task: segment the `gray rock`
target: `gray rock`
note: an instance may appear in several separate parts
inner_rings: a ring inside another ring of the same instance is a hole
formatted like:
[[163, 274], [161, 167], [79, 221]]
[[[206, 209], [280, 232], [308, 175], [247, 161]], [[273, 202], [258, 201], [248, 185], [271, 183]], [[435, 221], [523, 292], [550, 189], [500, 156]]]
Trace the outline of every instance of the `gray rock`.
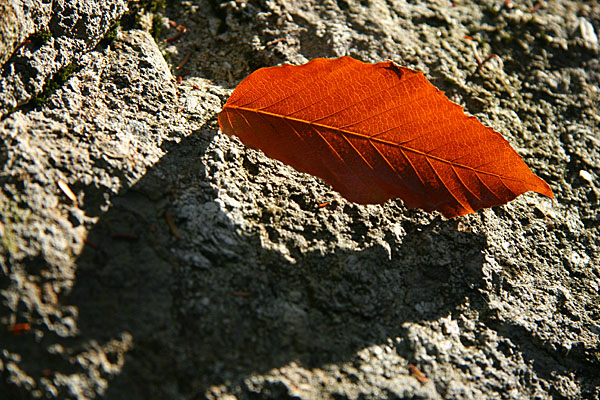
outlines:
[[[0, 3], [0, 42], [0, 65], [3, 64], [4, 71], [0, 79], [0, 117], [19, 106], [23, 105], [41, 93], [55, 75], [64, 68], [74, 69], [81, 55], [94, 48], [106, 33], [126, 11], [126, 4], [125, 0], [97, 1], [90, 0], [70, 1], [19, 1], [8, 4]], [[43, 33], [47, 36], [42, 40], [30, 40], [26, 44], [25, 39], [35, 33]]]
[[579, 27], [581, 35], [584, 41], [586, 46], [590, 49], [598, 49], [598, 38], [594, 29], [594, 26], [588, 21], [585, 18], [581, 17], [579, 19]]
[[[519, 4], [510, 9], [495, 3], [345, 1], [331, 2], [185, 2], [169, 5], [164, 15], [187, 28], [184, 36], [157, 45], [145, 31], [123, 30], [107, 48], [79, 47], [78, 67], [42, 106], [7, 113], [0, 123], [0, 392], [12, 398], [139, 399], [273, 399], [500, 398], [504, 399], [597, 398], [600, 394], [600, 326], [597, 309], [600, 299], [599, 200], [595, 180], [600, 173], [600, 141], [597, 134], [599, 65], [593, 52], [572, 29], [580, 17], [596, 23], [600, 10], [586, 4], [560, 1], [534, 13]], [[421, 70], [452, 99], [505, 136], [537, 174], [548, 181], [556, 196], [554, 201], [529, 193], [505, 205], [453, 220], [405, 208], [400, 200], [365, 207], [349, 203], [319, 180], [297, 172], [218, 132], [217, 114], [236, 84], [258, 67], [347, 54], [366, 61], [391, 60]], [[84, 9], [85, 2], [55, 2], [52, 29], [72, 31], [73, 36], [100, 33], [103, 13], [88, 9], [86, 27], [69, 18], [69, 8]], [[498, 53], [504, 64], [489, 62], [477, 72], [472, 43], [465, 35], [473, 37], [478, 54]], [[16, 94], [20, 90], [12, 57], [2, 82]], [[413, 363], [428, 379], [420, 383], [408, 367]], [[18, 322], [32, 324], [21, 336], [11, 331]], [[30, 82], [53, 68], [40, 63]], [[160, 39], [172, 38], [182, 32], [170, 27]], [[48, 60], [63, 46], [53, 39]], [[172, 74], [183, 76], [180, 85]]]
[[3, 65], [10, 57], [18, 46], [22, 43], [31, 35], [37, 32], [47, 25], [50, 19], [51, 13], [51, 2], [40, 0], [21, 1], [5, 0], [0, 0], [0, 65]]

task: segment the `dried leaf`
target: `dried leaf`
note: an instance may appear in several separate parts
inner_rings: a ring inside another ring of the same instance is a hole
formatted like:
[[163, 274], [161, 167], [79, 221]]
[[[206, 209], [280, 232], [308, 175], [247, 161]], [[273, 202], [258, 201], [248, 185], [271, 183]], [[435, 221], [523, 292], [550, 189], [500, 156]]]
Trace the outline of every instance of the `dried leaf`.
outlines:
[[173, 236], [174, 236], [178, 239], [182, 239], [183, 237], [179, 231], [177, 227], [171, 214], [167, 211], [166, 213], [165, 211], [165, 218], [167, 222], [167, 224]]
[[408, 364], [408, 368], [410, 372], [410, 374], [422, 384], [428, 383], [428, 379], [423, 372], [419, 370], [416, 366], [412, 364]]
[[322, 178], [347, 199], [360, 204], [379, 203], [398, 196], [409, 207], [419, 207], [429, 211], [438, 210], [447, 218], [468, 214], [482, 208], [503, 204], [530, 190], [552, 198], [552, 193], [547, 183], [532, 173], [520, 157], [500, 134], [482, 124], [474, 117], [465, 116], [460, 106], [450, 101], [419, 72], [388, 62], [369, 64], [346, 57], [335, 59], [317, 59], [300, 66], [285, 65], [257, 70], [244, 80], [234, 91], [219, 116], [220, 130], [229, 135], [237, 135], [245, 145], [261, 150], [267, 155], [290, 165], [296, 169]]
[[73, 203], [77, 204], [78, 202], [76, 195], [74, 194], [66, 182], [61, 179], [58, 179], [57, 184], [59, 187], [63, 192]]

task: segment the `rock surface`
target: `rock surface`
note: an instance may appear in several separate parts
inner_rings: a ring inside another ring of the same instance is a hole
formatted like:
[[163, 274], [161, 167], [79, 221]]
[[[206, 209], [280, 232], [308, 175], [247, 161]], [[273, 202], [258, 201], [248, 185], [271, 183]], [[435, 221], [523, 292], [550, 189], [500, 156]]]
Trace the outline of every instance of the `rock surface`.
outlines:
[[32, 0], [14, 1], [8, 0], [8, 4], [3, 4], [4, 0], [0, 0], [0, 63], [11, 57], [10, 61], [4, 64], [0, 82], [0, 117], [27, 103], [49, 86], [53, 77], [65, 68], [72, 69], [79, 57], [95, 47], [112, 25], [116, 23], [126, 10], [126, 2], [122, 0], [96, 1], [88, 0], [73, 0], [39, 1]]
[[[555, 1], [535, 10], [530, 3], [369, 0], [212, 2], [199, 0], [168, 5], [161, 19], [140, 11], [139, 27], [164, 27], [158, 45], [146, 31], [123, 26], [112, 43], [97, 45], [104, 34], [125, 12], [125, 2], [44, 2], [30, 22], [13, 26], [5, 15], [0, 23], [4, 64], [0, 88], [0, 392], [9, 398], [138, 399], [321, 399], [463, 399], [598, 398], [600, 394], [600, 203], [599, 66], [597, 37], [600, 27], [600, 8], [594, 3]], [[556, 194], [554, 202], [529, 193], [506, 205], [452, 220], [405, 208], [399, 200], [367, 207], [348, 203], [326, 185], [247, 148], [218, 131], [217, 114], [235, 85], [256, 68], [345, 55], [371, 62], [389, 59], [421, 71], [454, 101], [503, 134]], [[75, 60], [76, 66], [42, 105], [29, 103], [58, 71]], [[33, 33], [52, 32], [47, 43], [17, 45]], [[500, 55], [479, 68], [476, 62], [491, 53]], [[428, 379], [420, 383], [409, 364], [415, 365]]]

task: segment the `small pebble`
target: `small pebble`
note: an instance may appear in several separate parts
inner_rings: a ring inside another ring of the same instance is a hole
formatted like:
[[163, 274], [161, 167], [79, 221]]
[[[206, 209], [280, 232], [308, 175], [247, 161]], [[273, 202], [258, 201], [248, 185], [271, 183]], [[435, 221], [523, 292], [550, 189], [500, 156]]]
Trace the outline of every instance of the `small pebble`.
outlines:
[[593, 185], [593, 178], [592, 174], [585, 170], [580, 170], [579, 173], [579, 177], [581, 178], [591, 185], [592, 183]]
[[582, 17], [579, 20], [580, 24], [579, 24], [581, 35], [585, 42], [587, 48], [595, 48], [598, 44], [598, 38], [595, 32], [593, 25], [588, 21]]

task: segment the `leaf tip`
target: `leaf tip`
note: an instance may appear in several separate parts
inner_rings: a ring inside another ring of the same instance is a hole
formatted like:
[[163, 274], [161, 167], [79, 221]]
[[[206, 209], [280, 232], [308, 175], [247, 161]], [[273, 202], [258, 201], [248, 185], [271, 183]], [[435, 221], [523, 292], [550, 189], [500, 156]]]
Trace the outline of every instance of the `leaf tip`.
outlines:
[[539, 183], [536, 189], [532, 190], [539, 194], [543, 195], [551, 199], [555, 199], [552, 191], [549, 185], [542, 179], [536, 176], [536, 177], [539, 181], [537, 182]]

